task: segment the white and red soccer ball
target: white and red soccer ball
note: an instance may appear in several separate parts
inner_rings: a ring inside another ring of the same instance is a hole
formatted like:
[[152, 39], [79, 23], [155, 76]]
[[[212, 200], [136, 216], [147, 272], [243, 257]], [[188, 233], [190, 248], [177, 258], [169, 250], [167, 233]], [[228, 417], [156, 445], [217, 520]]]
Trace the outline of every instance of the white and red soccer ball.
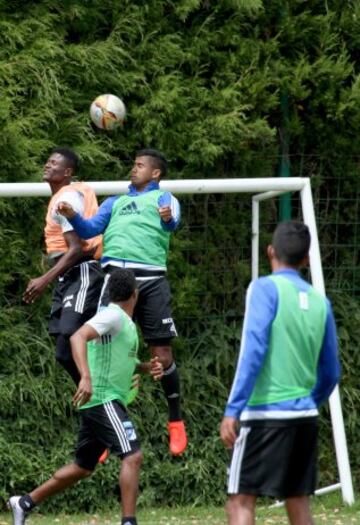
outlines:
[[104, 94], [97, 97], [92, 103], [90, 107], [90, 114], [92, 122], [100, 129], [111, 130], [123, 123], [126, 115], [126, 108], [122, 100], [117, 96], [110, 94]]

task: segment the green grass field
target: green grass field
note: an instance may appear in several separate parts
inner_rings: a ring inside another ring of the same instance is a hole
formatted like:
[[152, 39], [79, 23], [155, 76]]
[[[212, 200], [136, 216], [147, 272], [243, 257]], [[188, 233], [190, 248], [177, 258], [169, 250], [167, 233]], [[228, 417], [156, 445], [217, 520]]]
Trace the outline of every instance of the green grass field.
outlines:
[[[227, 522], [222, 508], [196, 508], [186, 507], [188, 508], [154, 509], [143, 509], [139, 511], [138, 516], [139, 525], [223, 525]], [[313, 513], [315, 517], [315, 523], [321, 525], [360, 525], [360, 500], [356, 501], [355, 505], [351, 507], [342, 504], [340, 493], [318, 497], [313, 500]], [[28, 518], [26, 525], [119, 525], [119, 512], [114, 511], [108, 513], [89, 515], [42, 515], [36, 512]], [[258, 506], [257, 519], [257, 525], [282, 525], [288, 523], [283, 508], [272, 508], [262, 504]], [[12, 523], [10, 513], [0, 515], [0, 525], [8, 525]]]

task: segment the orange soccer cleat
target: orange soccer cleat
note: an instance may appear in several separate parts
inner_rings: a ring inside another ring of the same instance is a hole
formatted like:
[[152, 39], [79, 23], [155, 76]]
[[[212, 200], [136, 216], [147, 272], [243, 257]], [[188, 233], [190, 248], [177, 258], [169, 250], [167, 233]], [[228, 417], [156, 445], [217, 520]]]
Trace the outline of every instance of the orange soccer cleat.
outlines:
[[103, 464], [105, 463], [109, 455], [109, 450], [107, 449], [105, 449], [103, 453], [100, 456], [98, 460], [98, 463]]
[[172, 455], [181, 455], [185, 451], [187, 444], [187, 437], [184, 423], [181, 419], [180, 421], [172, 421], [168, 422], [168, 428], [170, 439], [169, 445], [170, 451]]

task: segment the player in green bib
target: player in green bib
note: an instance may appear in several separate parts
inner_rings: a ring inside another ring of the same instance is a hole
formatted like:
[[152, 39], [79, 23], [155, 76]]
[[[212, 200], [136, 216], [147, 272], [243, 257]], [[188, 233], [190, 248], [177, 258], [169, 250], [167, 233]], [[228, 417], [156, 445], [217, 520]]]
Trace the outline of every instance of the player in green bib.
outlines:
[[134, 426], [127, 413], [126, 408], [132, 385], [134, 371], [149, 372], [156, 381], [162, 378], [163, 368], [157, 356], [147, 363], [139, 363], [137, 355], [138, 351], [138, 337], [136, 327], [132, 319], [133, 312], [138, 296], [138, 291], [134, 274], [130, 269], [117, 269], [111, 276], [109, 282], [110, 303], [80, 328], [71, 338], [72, 353], [81, 377], [73, 402], [79, 408], [81, 421], [74, 461], [58, 470], [51, 478], [28, 494], [9, 498], [9, 505], [13, 513], [13, 525], [24, 525], [26, 516], [35, 506], [51, 496], [62, 491], [91, 474], [97, 465], [99, 456], [107, 449], [122, 459], [119, 481], [122, 507], [122, 525], [137, 525], [136, 516], [136, 504], [142, 455], [138, 438]]
[[340, 369], [337, 351], [336, 328], [330, 301], [301, 277], [299, 269], [307, 264], [310, 244], [310, 232], [306, 225], [293, 221], [280, 223], [274, 233], [272, 243], [267, 249], [272, 271], [271, 275], [258, 278], [251, 283], [248, 289], [240, 352], [233, 382], [221, 426], [221, 437], [225, 445], [233, 450], [228, 475], [228, 497], [227, 508], [229, 525], [252, 525], [255, 521], [255, 504], [258, 496], [269, 496], [284, 500], [291, 525], [313, 525], [308, 496], [314, 493], [316, 484], [317, 434], [318, 409], [328, 398], [339, 379]]
[[160, 188], [160, 180], [167, 174], [167, 161], [162, 153], [153, 149], [145, 149], [137, 152], [130, 176], [131, 183], [127, 194], [108, 197], [100, 206], [97, 214], [90, 219], [86, 219], [66, 203], [59, 203], [58, 212], [66, 216], [79, 236], [84, 239], [89, 239], [99, 234], [103, 234], [103, 252], [100, 264], [106, 273], [104, 290], [101, 296], [101, 304], [106, 305], [108, 301], [106, 286], [107, 278], [118, 267], [132, 268], [135, 273], [139, 289], [139, 297], [134, 313], [151, 355], [159, 358], [164, 367], [164, 375], [161, 382], [168, 405], [168, 416], [169, 446], [171, 454], [178, 455], [183, 453], [187, 445], [187, 439], [185, 427], [181, 412], [180, 395], [180, 382], [178, 370], [172, 354], [171, 341], [177, 334], [171, 308], [171, 294], [166, 275], [170, 236], [180, 223], [180, 206], [178, 201], [171, 193]]

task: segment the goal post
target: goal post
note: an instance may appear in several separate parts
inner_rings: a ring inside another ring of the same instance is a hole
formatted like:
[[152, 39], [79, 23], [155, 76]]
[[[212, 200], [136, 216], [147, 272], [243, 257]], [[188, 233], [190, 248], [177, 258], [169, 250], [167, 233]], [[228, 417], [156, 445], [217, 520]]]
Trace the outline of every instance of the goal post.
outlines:
[[[161, 189], [170, 191], [176, 194], [245, 193], [253, 194], [252, 201], [252, 278], [256, 278], [258, 274], [259, 256], [259, 229], [260, 203], [288, 192], [300, 192], [301, 206], [304, 223], [308, 225], [311, 235], [310, 262], [310, 269], [312, 284], [319, 292], [325, 295], [325, 289], [313, 201], [310, 180], [309, 178], [281, 177], [282, 178], [226, 179], [211, 179], [167, 180], [161, 181]], [[316, 493], [320, 494], [341, 488], [343, 500], [350, 505], [354, 503], [354, 496], [345, 430], [338, 385], [330, 397], [329, 402], [332, 426], [340, 483], [335, 484], [318, 490]], [[47, 183], [0, 183], [0, 197], [32, 197], [51, 196], [50, 189]], [[98, 195], [110, 195], [126, 193], [129, 183], [125, 181], [99, 181], [97, 182], [88, 182]]]

